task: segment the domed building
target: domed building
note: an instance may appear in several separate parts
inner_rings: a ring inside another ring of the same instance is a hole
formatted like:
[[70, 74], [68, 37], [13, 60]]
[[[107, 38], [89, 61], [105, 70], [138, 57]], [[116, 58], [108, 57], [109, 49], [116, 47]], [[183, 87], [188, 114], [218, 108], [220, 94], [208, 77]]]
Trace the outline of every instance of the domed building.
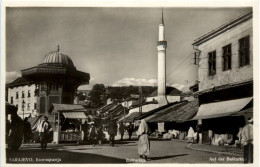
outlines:
[[[46, 54], [42, 63], [36, 66], [27, 69], [21, 70], [22, 77], [17, 79], [13, 82], [7, 85], [8, 89], [13, 89], [22, 85], [22, 87], [26, 86], [34, 89], [34, 97], [36, 97], [36, 104], [34, 104], [34, 107], [37, 112], [37, 115], [49, 115], [48, 111], [50, 106], [54, 103], [63, 104], [73, 104], [74, 96], [77, 89], [80, 85], [87, 84], [89, 83], [90, 76], [89, 73], [82, 72], [77, 70], [69, 56], [61, 52], [58, 46], [58, 50]], [[27, 96], [20, 95], [18, 94], [22, 93], [17, 90], [13, 94], [8, 90], [8, 95], [9, 93], [8, 101], [10, 101], [17, 106], [21, 105], [24, 112], [26, 105], [27, 101], [30, 102], [30, 98], [26, 101]], [[23, 93], [27, 94], [23, 89]], [[33, 94], [32, 89], [30, 93]], [[17, 105], [15, 104], [17, 101]], [[19, 108], [18, 106], [18, 112]], [[23, 118], [24, 114], [23, 112]]]

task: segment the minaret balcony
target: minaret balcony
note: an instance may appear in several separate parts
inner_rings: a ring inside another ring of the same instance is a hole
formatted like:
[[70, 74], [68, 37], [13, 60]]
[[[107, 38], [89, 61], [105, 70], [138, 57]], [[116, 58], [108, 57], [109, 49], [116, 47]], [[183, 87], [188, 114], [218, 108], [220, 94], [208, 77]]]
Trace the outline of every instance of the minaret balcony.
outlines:
[[166, 48], [167, 46], [167, 41], [158, 41], [157, 44], [157, 46], [164, 45]]

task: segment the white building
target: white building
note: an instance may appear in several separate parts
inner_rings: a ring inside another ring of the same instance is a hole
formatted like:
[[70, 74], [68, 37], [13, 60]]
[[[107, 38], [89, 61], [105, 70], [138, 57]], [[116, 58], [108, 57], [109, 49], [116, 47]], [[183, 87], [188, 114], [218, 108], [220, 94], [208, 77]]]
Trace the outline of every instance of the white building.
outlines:
[[7, 101], [11, 104], [15, 105], [18, 109], [17, 114], [22, 118], [28, 117], [31, 113], [31, 115], [36, 115], [37, 101], [37, 92], [35, 84], [28, 82], [24, 79], [23, 78], [19, 78], [17, 79], [11, 83], [7, 84], [8, 92], [8, 97]]
[[249, 118], [252, 118], [253, 114], [253, 25], [252, 21], [253, 15], [252, 11], [251, 11], [243, 15], [230, 21], [202, 36], [196, 39], [193, 44], [195, 51], [199, 57], [199, 67], [198, 72], [199, 76], [198, 80], [198, 92], [195, 93], [199, 100], [199, 111], [193, 119], [198, 120], [198, 124], [202, 125], [202, 143], [210, 143], [206, 134], [213, 130], [214, 136], [212, 137], [217, 138], [217, 135], [228, 135], [230, 140], [235, 140], [240, 127], [244, 126]]

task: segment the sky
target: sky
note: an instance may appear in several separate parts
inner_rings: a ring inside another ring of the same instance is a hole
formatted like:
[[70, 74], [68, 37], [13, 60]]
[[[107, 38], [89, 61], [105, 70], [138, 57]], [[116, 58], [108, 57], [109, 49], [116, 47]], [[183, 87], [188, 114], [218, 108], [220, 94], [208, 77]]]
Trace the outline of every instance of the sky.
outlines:
[[[60, 45], [60, 51], [69, 56], [78, 70], [89, 73], [91, 77], [89, 85], [81, 86], [78, 89], [90, 89], [95, 83], [102, 83], [108, 86], [123, 86], [134, 85], [155, 86], [157, 82], [157, 50], [156, 43], [158, 40], [158, 31], [161, 20], [161, 8], [110, 8], [106, 7], [58, 8], [41, 8], [37, 7], [25, 8], [17, 8], [13, 7], [6, 10], [6, 80], [7, 84], [21, 75], [20, 70], [32, 67], [42, 63], [46, 54], [57, 50], [57, 46]], [[194, 82], [198, 76], [198, 66], [193, 64], [193, 49], [192, 44], [195, 39], [231, 20], [251, 10], [250, 8], [164, 8], [165, 38], [168, 44], [166, 51], [166, 78], [167, 84], [175, 87], [181, 90], [188, 83]]]

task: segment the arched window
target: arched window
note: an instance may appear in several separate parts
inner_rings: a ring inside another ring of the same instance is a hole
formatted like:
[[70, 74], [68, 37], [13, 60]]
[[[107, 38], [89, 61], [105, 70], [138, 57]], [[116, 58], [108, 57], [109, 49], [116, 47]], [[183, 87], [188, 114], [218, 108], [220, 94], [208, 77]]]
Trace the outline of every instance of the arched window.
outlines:
[[22, 98], [24, 98], [25, 97], [24, 92], [23, 90], [22, 92]]
[[16, 99], [20, 98], [19, 97], [19, 93], [17, 91], [16, 93]]
[[11, 97], [11, 104], [13, 104], [13, 97]]
[[30, 111], [30, 103], [28, 103], [27, 106], [27, 111]]
[[28, 97], [31, 97], [31, 94], [29, 89], [28, 92]]
[[25, 105], [25, 103], [23, 99], [22, 103], [21, 107], [22, 105], [22, 111], [24, 111]]

